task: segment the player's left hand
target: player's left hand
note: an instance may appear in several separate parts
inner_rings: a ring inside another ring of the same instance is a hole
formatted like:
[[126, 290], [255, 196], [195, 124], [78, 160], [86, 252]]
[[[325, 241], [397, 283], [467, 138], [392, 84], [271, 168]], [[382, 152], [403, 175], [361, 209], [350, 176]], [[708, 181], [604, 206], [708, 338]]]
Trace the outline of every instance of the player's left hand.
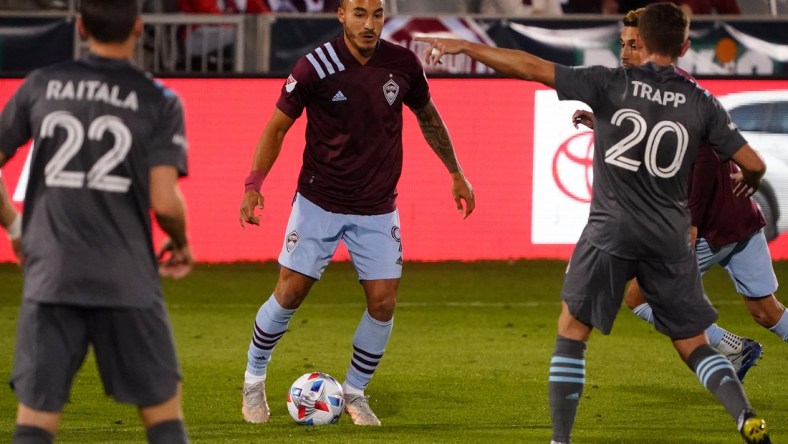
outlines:
[[186, 276], [192, 271], [193, 265], [193, 258], [188, 244], [178, 247], [169, 237], [161, 246], [158, 257], [160, 261], [159, 266], [159, 276], [176, 279], [180, 279]]
[[23, 268], [25, 258], [22, 249], [21, 236], [10, 240], [12, 248], [16, 258], [17, 265], [21, 268]]
[[[473, 188], [471, 184], [467, 180], [462, 172], [458, 172], [456, 173], [452, 173], [452, 194], [457, 207], [458, 212], [463, 213], [463, 219], [465, 219], [472, 213], [475, 208], [475, 198]], [[463, 200], [466, 203], [463, 210]]]
[[737, 196], [744, 196], [751, 197], [758, 189], [760, 185], [760, 178], [757, 179], [749, 178], [741, 171], [736, 172], [729, 175], [734, 182], [733, 193]]

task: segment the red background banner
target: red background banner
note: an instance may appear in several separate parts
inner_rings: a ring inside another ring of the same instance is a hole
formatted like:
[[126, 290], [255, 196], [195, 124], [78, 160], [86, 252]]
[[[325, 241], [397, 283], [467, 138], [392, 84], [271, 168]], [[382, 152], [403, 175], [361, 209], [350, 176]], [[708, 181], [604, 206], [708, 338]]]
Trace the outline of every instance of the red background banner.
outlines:
[[[450, 193], [451, 182], [447, 171], [423, 139], [412, 113], [405, 112], [403, 176], [398, 188], [404, 258], [412, 261], [568, 258], [574, 245], [563, 244], [534, 244], [531, 240], [533, 182], [534, 92], [545, 88], [535, 83], [504, 79], [433, 79], [430, 83], [434, 100], [448, 127], [463, 169], [476, 190], [477, 209], [466, 221], [458, 214]], [[298, 120], [287, 135], [281, 155], [263, 186], [265, 201], [261, 225], [240, 229], [238, 211], [243, 192], [243, 182], [249, 171], [256, 142], [273, 109], [283, 83], [282, 79], [164, 79], [164, 83], [178, 92], [185, 104], [190, 176], [181, 182], [189, 213], [188, 230], [196, 259], [201, 262], [257, 261], [277, 259], [281, 247], [304, 145], [305, 116]], [[788, 81], [708, 80], [700, 82], [715, 95], [744, 91], [788, 89]], [[10, 194], [15, 192], [27, 152], [24, 148], [3, 169], [3, 180]], [[788, 259], [788, 235], [783, 234], [770, 244], [774, 259]], [[0, 79], [0, 104], [4, 104], [19, 85], [21, 80]], [[0, 261], [12, 261], [12, 254], [8, 242], [0, 242]], [[557, 121], [569, 123], [570, 115], [553, 117]], [[347, 253], [341, 249], [336, 260], [347, 260]]]

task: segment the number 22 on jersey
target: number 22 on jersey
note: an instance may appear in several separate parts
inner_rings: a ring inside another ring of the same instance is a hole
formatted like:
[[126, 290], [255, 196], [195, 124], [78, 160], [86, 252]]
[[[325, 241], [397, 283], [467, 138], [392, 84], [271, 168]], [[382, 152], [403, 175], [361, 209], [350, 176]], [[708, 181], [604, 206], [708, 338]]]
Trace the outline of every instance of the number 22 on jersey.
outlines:
[[109, 192], [126, 193], [131, 185], [131, 179], [109, 174], [115, 167], [124, 161], [132, 145], [132, 133], [120, 118], [110, 115], [101, 115], [91, 122], [87, 129], [87, 140], [100, 142], [107, 131], [115, 138], [112, 148], [95, 162], [88, 172], [66, 170], [67, 163], [80, 152], [85, 141], [85, 128], [79, 120], [67, 111], [55, 111], [44, 117], [39, 135], [42, 140], [53, 136], [56, 128], [61, 126], [66, 132], [66, 138], [46, 165], [44, 173], [47, 187], [83, 188], [86, 184], [87, 188]]

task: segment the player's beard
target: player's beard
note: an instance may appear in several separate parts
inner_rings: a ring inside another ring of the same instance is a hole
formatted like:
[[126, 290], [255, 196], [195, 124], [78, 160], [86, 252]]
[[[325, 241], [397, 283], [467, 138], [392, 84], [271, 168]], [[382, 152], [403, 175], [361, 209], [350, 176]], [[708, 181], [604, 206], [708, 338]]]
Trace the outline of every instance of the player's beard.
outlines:
[[373, 32], [368, 32], [364, 31], [356, 35], [346, 32], [348, 39], [356, 48], [361, 55], [365, 57], [370, 57], [379, 44], [379, 35]]

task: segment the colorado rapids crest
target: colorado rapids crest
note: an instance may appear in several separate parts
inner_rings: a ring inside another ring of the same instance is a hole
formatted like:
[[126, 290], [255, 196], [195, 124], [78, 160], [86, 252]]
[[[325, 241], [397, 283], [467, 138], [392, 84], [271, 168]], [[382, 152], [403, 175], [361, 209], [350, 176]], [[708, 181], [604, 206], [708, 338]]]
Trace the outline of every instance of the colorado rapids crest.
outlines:
[[383, 89], [384, 95], [389, 104], [392, 105], [396, 99], [399, 91], [399, 85], [391, 78], [387, 83], [383, 85]]

